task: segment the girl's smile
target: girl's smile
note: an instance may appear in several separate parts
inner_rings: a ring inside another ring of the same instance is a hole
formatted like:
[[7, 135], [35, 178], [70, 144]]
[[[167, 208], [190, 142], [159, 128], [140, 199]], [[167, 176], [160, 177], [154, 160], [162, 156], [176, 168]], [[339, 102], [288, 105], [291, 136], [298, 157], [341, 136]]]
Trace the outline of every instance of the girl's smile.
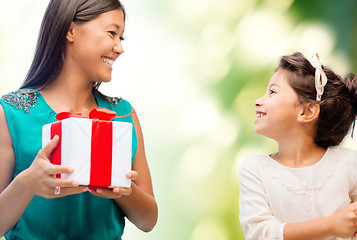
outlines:
[[278, 70], [272, 77], [267, 88], [265, 95], [255, 101], [256, 110], [255, 131], [257, 133], [271, 138], [276, 140], [284, 133], [291, 131], [297, 122], [298, 110], [299, 103], [297, 95], [288, 82], [285, 70]]

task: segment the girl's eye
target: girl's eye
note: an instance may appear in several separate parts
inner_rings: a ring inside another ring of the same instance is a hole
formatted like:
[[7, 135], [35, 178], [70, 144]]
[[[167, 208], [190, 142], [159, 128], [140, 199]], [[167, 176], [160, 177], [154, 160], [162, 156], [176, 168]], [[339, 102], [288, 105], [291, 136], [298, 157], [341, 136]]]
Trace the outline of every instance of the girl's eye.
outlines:
[[269, 91], [269, 95], [272, 95], [276, 93], [273, 89], [270, 89]]
[[124, 37], [120, 37], [120, 41], [124, 41], [125, 40]]

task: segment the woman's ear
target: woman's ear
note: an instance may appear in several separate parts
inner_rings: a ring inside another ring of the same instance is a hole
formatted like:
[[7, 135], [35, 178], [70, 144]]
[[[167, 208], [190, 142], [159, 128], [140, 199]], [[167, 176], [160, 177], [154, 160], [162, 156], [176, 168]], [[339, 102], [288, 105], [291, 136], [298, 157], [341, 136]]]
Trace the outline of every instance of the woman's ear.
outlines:
[[73, 22], [72, 22], [68, 31], [67, 34], [66, 38], [68, 42], [72, 42], [74, 41], [75, 31], [75, 26]]
[[298, 116], [298, 121], [302, 123], [306, 123], [311, 122], [318, 118], [320, 111], [320, 105], [315, 103], [307, 103], [303, 105], [300, 112]]

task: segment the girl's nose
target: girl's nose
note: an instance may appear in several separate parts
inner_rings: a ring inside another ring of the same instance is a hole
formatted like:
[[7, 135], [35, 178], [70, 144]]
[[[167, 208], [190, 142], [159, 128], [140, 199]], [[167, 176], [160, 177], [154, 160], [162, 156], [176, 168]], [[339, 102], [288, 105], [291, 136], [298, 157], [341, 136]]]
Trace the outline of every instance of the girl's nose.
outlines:
[[262, 105], [262, 98], [264, 97], [261, 97], [257, 99], [254, 101], [255, 106], [257, 107]]

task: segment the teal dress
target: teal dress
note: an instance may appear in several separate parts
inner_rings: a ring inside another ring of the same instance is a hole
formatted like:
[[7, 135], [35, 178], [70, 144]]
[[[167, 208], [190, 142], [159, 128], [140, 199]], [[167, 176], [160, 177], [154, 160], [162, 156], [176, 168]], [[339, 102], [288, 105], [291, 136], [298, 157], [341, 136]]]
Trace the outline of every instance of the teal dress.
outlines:
[[[114, 200], [97, 197], [88, 192], [82, 193], [54, 199], [47, 199], [36, 195], [30, 203], [16, 225], [5, 236], [6, 240], [13, 239], [42, 239], [40, 240], [58, 239], [62, 240], [69, 239], [103, 239], [108, 240], [121, 238], [125, 224], [124, 215]], [[47, 104], [42, 96], [39, 92], [31, 92], [21, 90], [4, 95], [0, 100], [0, 103], [4, 110], [13, 144], [15, 156], [15, 167], [13, 176], [14, 178], [22, 171], [26, 169], [30, 166], [41, 147], [42, 142], [42, 126], [49, 123], [55, 122], [56, 112]], [[109, 98], [108, 101], [94, 93], [94, 95], [99, 107], [107, 108], [116, 112], [118, 116], [123, 116], [129, 114], [132, 110], [131, 106], [127, 101], [117, 98]], [[137, 146], [137, 141], [135, 129], [133, 127], [132, 158], [132, 162], [135, 157]], [[133, 123], [132, 116], [121, 118], [114, 120], [129, 122]]]

